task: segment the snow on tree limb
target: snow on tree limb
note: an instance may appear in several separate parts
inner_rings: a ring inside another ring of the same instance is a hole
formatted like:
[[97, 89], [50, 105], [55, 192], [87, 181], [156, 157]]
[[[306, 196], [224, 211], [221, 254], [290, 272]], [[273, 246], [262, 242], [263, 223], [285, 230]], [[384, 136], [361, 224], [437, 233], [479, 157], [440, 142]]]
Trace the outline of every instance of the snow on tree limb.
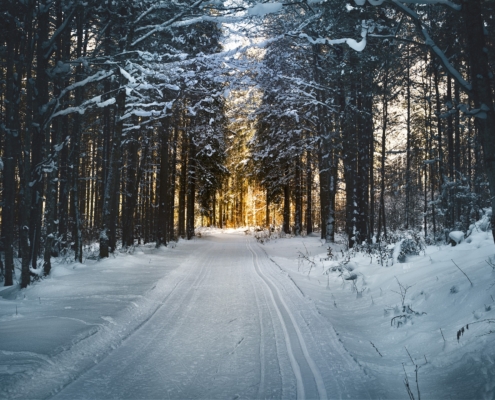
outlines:
[[282, 3], [274, 2], [272, 3], [258, 3], [248, 9], [248, 15], [253, 16], [263, 16], [267, 14], [276, 13], [280, 11], [282, 9], [283, 5]]
[[306, 34], [300, 34], [299, 37], [306, 39], [312, 44], [326, 44], [330, 45], [341, 44], [346, 44], [354, 50], [360, 52], [364, 50], [366, 46], [367, 41], [366, 40], [368, 30], [363, 20], [361, 35], [363, 39], [359, 42], [354, 39], [350, 38], [332, 39], [324, 38], [320, 38], [314, 39]]
[[[472, 85], [464, 79], [457, 69], [453, 67], [444, 53], [436, 44], [429, 34], [426, 28], [424, 27], [418, 14], [410, 8], [404, 3], [411, 4], [436, 4], [447, 5], [457, 10], [460, 10], [461, 6], [455, 4], [447, 0], [390, 0], [398, 9], [411, 18], [416, 26], [418, 31], [422, 34], [425, 41], [425, 45], [429, 47], [434, 52], [448, 72], [462, 87], [468, 94], [472, 89]], [[368, 0], [369, 3], [373, 5], [380, 5], [384, 3], [384, 0]], [[364, 5], [366, 0], [354, 0], [357, 5]]]
[[[162, 31], [176, 22], [181, 18], [186, 15], [186, 9], [176, 15], [172, 18], [162, 24], [149, 27], [151, 30], [131, 43], [131, 46], [134, 46], [148, 37], [157, 32], [161, 32]], [[199, 7], [203, 2], [205, 0], [199, 0], [191, 5], [190, 9], [194, 9]]]
[[408, 7], [397, 0], [391, 0], [395, 5], [407, 15], [411, 17], [416, 25], [418, 30], [423, 36], [425, 40], [425, 44], [435, 53], [440, 60], [443, 65], [451, 75], [468, 93], [472, 90], [472, 85], [466, 81], [456, 69], [452, 65], [449, 61], [447, 57], [444, 53], [436, 44], [431, 37], [426, 29], [422, 24], [420, 19], [417, 13], [416, 13]]
[[[113, 75], [115, 71], [100, 71], [95, 74], [73, 84], [68, 86], [62, 90], [59, 96], [55, 99], [53, 108], [50, 117], [46, 119], [45, 125], [48, 125], [55, 117], [69, 114], [74, 113], [84, 114], [85, 109], [81, 108], [85, 105], [96, 103], [101, 103], [101, 96], [97, 96], [89, 100], [82, 105], [78, 107], [70, 107], [63, 110], [59, 110], [60, 105], [60, 101], [66, 94], [75, 89], [86, 85], [93, 82], [97, 82]], [[99, 105], [99, 107], [105, 107], [111, 104], [106, 104], [104, 105]]]
[[429, 46], [432, 50], [440, 59], [442, 63], [447, 70], [466, 91], [469, 92], [472, 90], [472, 85], [466, 81], [456, 69], [452, 65], [448, 60], [446, 56], [443, 52], [430, 37], [428, 31], [423, 27], [421, 31], [425, 39], [425, 44]]
[[44, 43], [44, 48], [46, 48], [47, 52], [44, 57], [48, 59], [53, 51], [56, 40], [57, 40], [61, 33], [63, 33], [71, 21], [77, 9], [78, 8], [74, 6], [72, 10], [69, 14], [64, 20], [62, 24], [58, 27], [51, 37], [47, 43]]
[[[462, 6], [448, 0], [402, 0], [402, 3], [410, 4], [433, 5], [439, 4], [440, 5], [445, 5], [455, 10], [461, 10]], [[382, 5], [386, 0], [367, 0], [371, 5], [376, 6]], [[355, 4], [359, 6], [363, 6], [366, 2], [366, 0], [354, 0]]]
[[106, 78], [109, 77], [114, 74], [114, 71], [98, 71], [97, 73], [84, 79], [73, 84], [65, 88], [61, 93], [59, 97], [60, 98], [70, 91], [71, 91], [79, 87], [81, 87], [93, 82], [96, 82]]

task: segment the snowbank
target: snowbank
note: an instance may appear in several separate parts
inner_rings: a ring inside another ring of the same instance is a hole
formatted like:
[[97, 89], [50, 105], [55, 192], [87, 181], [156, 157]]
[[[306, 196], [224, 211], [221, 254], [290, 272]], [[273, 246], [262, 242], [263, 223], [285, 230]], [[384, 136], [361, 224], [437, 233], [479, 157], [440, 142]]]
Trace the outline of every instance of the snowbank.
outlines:
[[[359, 252], [349, 258], [340, 245], [332, 245], [331, 257], [328, 256], [327, 245], [317, 238], [297, 238], [272, 240], [262, 245], [272, 260], [284, 270], [310, 301], [314, 302], [319, 311], [331, 321], [345, 347], [357, 361], [366, 373], [373, 377], [371, 393], [380, 393], [381, 398], [408, 398], [404, 382], [406, 374], [416, 398], [415, 371], [418, 367], [418, 380], [421, 396], [425, 398], [465, 399], [469, 398], [495, 399], [495, 249], [491, 231], [473, 228], [469, 241], [460, 240], [462, 232], [453, 235], [458, 245], [429, 246], [419, 255], [408, 256], [405, 263], [389, 263], [387, 268], [381, 266], [377, 257]], [[397, 259], [401, 247], [399, 242], [393, 249], [391, 256]], [[462, 271], [473, 281], [473, 287]]]

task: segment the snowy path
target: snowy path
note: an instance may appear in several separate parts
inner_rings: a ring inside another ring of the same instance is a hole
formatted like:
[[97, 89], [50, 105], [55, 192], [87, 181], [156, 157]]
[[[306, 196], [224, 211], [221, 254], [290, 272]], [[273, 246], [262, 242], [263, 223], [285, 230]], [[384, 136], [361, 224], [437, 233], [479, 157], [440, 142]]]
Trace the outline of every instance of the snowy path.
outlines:
[[[121, 321], [110, 318], [104, 336], [87, 337], [80, 349], [94, 357], [100, 347], [105, 352], [104, 343], [117, 339], [111, 349], [91, 363], [84, 362], [84, 354], [79, 355], [73, 348], [62, 363], [68, 365], [72, 356], [75, 362], [68, 380], [50, 391], [56, 399], [74, 399], [78, 398], [105, 399], [113, 398], [150, 399], [173, 398], [189, 399], [296, 398], [369, 398], [366, 376], [345, 350], [330, 324], [318, 311], [310, 299], [306, 298], [292, 280], [271, 260], [260, 246], [250, 237], [238, 235], [211, 235], [198, 241], [175, 277], [166, 277], [157, 283], [159, 296], [156, 300], [158, 305], [144, 320], [123, 337]], [[166, 280], [168, 289], [161, 288]]]

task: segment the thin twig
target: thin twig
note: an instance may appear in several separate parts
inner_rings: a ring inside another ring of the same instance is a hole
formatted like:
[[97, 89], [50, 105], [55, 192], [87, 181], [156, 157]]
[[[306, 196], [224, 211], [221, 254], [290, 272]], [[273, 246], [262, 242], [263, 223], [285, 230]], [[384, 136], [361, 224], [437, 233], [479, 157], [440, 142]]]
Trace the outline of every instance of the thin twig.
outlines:
[[444, 342], [446, 342], [446, 340], [443, 333], [442, 329], [440, 327], [440, 331], [443, 338]]
[[373, 344], [370, 340], [370, 343], [375, 349], [380, 356], [383, 357], [383, 355], [382, 355], [374, 344], [374, 342]]
[[469, 282], [470, 282], [471, 286], [474, 286], [472, 282], [464, 271], [451, 259], [451, 260], [461, 272], [465, 275]]
[[410, 400], [415, 400], [414, 394], [413, 394], [411, 389], [410, 386], [406, 370], [404, 364], [402, 364], [405, 375], [404, 384], [408, 393]]
[[417, 365], [416, 364], [412, 358], [412, 357], [409, 352], [407, 348], [407, 347], [404, 346], [406, 351], [408, 354], [413, 364], [413, 365]]
[[418, 378], [418, 370], [419, 368], [416, 364], [415, 372], [416, 378], [417, 392], [418, 396], [418, 400], [420, 400], [421, 399], [420, 394]]

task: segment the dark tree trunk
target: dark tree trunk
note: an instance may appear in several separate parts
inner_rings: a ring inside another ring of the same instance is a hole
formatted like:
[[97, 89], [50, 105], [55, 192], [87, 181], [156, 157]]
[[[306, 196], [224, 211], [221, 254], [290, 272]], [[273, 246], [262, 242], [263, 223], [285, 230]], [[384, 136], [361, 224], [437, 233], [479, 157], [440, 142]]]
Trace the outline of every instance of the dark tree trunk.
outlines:
[[284, 185], [284, 198], [283, 219], [283, 230], [285, 234], [290, 234], [290, 188], [288, 183]]
[[34, 128], [34, 107], [35, 89], [33, 80], [31, 67], [34, 54], [33, 22], [28, 16], [25, 21], [26, 33], [27, 40], [26, 63], [27, 72], [26, 79], [26, 122], [24, 132], [23, 143], [20, 162], [23, 164], [19, 167], [21, 179], [20, 185], [22, 193], [21, 197], [19, 210], [20, 242], [19, 248], [22, 259], [21, 276], [21, 288], [27, 287], [30, 282], [30, 263], [31, 257], [30, 234], [30, 219], [32, 195], [31, 184], [33, 177], [31, 173], [31, 164], [32, 140]]
[[[465, 170], [461, 171], [461, 139], [460, 115], [458, 107], [460, 104], [460, 97], [459, 86], [456, 81], [454, 84], [455, 107], [454, 132], [454, 139], [455, 143], [454, 148], [454, 181], [459, 184], [463, 185], [462, 179], [466, 179]], [[458, 185], [456, 185], [453, 196], [455, 200], [455, 208], [454, 212], [460, 222], [462, 216], [461, 201], [457, 198], [458, 190]], [[464, 220], [464, 225], [463, 229], [467, 230], [469, 227], [469, 210], [468, 213], [463, 216]]]
[[[386, 154], [386, 138], [388, 118], [388, 98], [387, 94], [388, 88], [388, 72], [386, 70], [383, 85], [382, 112], [382, 125], [381, 146], [380, 169], [380, 189], [379, 210], [378, 223], [377, 236], [380, 241], [382, 229], [386, 240], [387, 236], [385, 206], [385, 182], [386, 178], [385, 174]], [[388, 62], [386, 67], [388, 69]]]
[[[447, 132], [446, 130], [448, 145], [448, 165], [449, 179], [450, 183], [455, 181], [454, 166], [454, 119], [452, 114], [453, 106], [454, 108], [452, 93], [452, 80], [449, 75], [447, 78], [447, 106], [448, 110], [447, 125]], [[447, 210], [447, 214], [448, 220], [447, 225], [451, 230], [454, 229], [455, 219], [455, 200], [452, 186], [449, 186], [447, 200], [448, 209]]]
[[[358, 185], [356, 183], [357, 179], [357, 161], [358, 155], [356, 130], [357, 128], [355, 111], [357, 106], [356, 97], [356, 88], [353, 80], [350, 85], [349, 98], [349, 104], [345, 107], [341, 124], [341, 128], [343, 147], [342, 153], [343, 157], [344, 174], [346, 198], [346, 206], [345, 210], [346, 220], [346, 232], [348, 239], [348, 244], [349, 248], [353, 247], [359, 233], [356, 226], [356, 217], [358, 212], [357, 207], [356, 190]], [[343, 90], [340, 96], [344, 96]]]
[[295, 165], [295, 204], [294, 227], [294, 236], [301, 236], [302, 224], [302, 198], [301, 175], [301, 165], [300, 156], [296, 156]]
[[412, 188], [411, 181], [411, 128], [411, 86], [410, 71], [411, 67], [410, 52], [409, 45], [407, 49], [406, 86], [407, 112], [406, 119], [406, 169], [405, 173], [406, 177], [405, 188], [405, 228], [406, 230], [410, 228], [411, 211], [411, 192]]
[[[122, 245], [125, 247], [129, 247], [134, 245], [135, 208], [137, 204], [138, 190], [142, 173], [141, 169], [139, 169], [138, 160], [139, 143], [138, 140], [138, 131], [134, 131], [133, 135], [128, 146], [127, 171], [125, 182], [125, 188], [123, 198], [124, 200], [122, 220]], [[145, 145], [146, 150], [143, 149], [143, 155], [147, 149], [147, 142]]]
[[186, 231], [185, 226], [186, 202], [187, 168], [188, 142], [187, 134], [184, 130], [182, 134], [181, 153], [181, 167], [179, 183], [178, 215], [178, 237], [185, 238]]
[[190, 137], [189, 146], [189, 153], [187, 181], [187, 206], [186, 229], [187, 239], [190, 240], [195, 236], [195, 202], [196, 180], [196, 153], [194, 141]]
[[[72, 241], [74, 244], [75, 256], [75, 260], [82, 263], [82, 225], [80, 213], [79, 194], [80, 153], [81, 140], [82, 120], [81, 116], [76, 112], [73, 118], [73, 131], [71, 152], [70, 156], [71, 172], [71, 207], [70, 207], [73, 220], [72, 237]], [[77, 32], [77, 46], [76, 51], [78, 58], [82, 56], [83, 36], [83, 10], [80, 5], [76, 18]], [[77, 107], [82, 104], [84, 96], [84, 90], [82, 86], [75, 89], [75, 102]], [[76, 69], [76, 80], [80, 82], [83, 78], [83, 68], [79, 64]]]
[[46, 139], [45, 130], [50, 130], [45, 121], [47, 113], [44, 110], [48, 102], [48, 77], [47, 73], [48, 63], [46, 52], [44, 45], [48, 41], [49, 19], [49, 7], [46, 1], [42, 1], [39, 6], [38, 22], [36, 36], [37, 36], [36, 55], [36, 74], [33, 107], [33, 121], [32, 142], [33, 148], [37, 150], [32, 152], [31, 165], [32, 184], [31, 189], [31, 205], [29, 225], [29, 237], [31, 248], [31, 265], [33, 269], [37, 268], [37, 258], [39, 253], [41, 236], [42, 207], [43, 189], [44, 189], [43, 174], [41, 166], [44, 161], [43, 156], [46, 156], [46, 146], [50, 143]]
[[358, 111], [359, 109], [357, 132], [358, 136], [357, 161], [357, 169], [355, 195], [355, 202], [357, 209], [355, 212], [357, 234], [361, 242], [364, 240], [370, 241], [371, 237], [371, 232], [369, 226], [369, 182], [370, 160], [370, 148], [373, 144], [372, 109], [372, 97], [371, 88], [366, 83], [367, 77], [364, 70], [361, 74], [361, 85], [358, 94]]
[[306, 231], [309, 236], [313, 232], [312, 209], [312, 191], [313, 177], [311, 161], [311, 153], [308, 149], [306, 157]]
[[173, 150], [171, 165], [170, 183], [169, 196], [168, 195], [169, 202], [168, 225], [168, 236], [169, 240], [175, 240], [175, 200], [176, 186], [177, 164], [177, 150], [178, 144], [179, 130], [177, 124], [179, 123], [177, 119], [175, 120], [174, 135], [172, 145], [172, 152]]
[[166, 234], [168, 230], [168, 215], [169, 201], [168, 197], [170, 189], [169, 186], [169, 133], [168, 128], [162, 128], [161, 137], [161, 151], [160, 164], [159, 187], [159, 207], [158, 211], [159, 213], [157, 234], [156, 243], [156, 247], [160, 247], [162, 244], [166, 246], [167, 242]]
[[469, 61], [472, 90], [471, 94], [475, 109], [480, 109], [481, 111], [476, 120], [483, 149], [484, 165], [489, 184], [492, 208], [491, 226], [494, 240], [495, 240], [495, 122], [495, 113], [493, 99], [491, 75], [489, 64], [488, 55], [485, 50], [486, 46], [486, 38], [484, 32], [484, 22], [482, 17], [483, 5], [484, 2], [480, 0], [462, 0], [465, 29], [465, 36]]
[[[4, 248], [5, 262], [5, 276], [4, 285], [9, 286], [13, 285], [14, 260], [14, 249], [15, 199], [16, 187], [15, 178], [16, 158], [19, 132], [17, 128], [17, 124], [18, 118], [16, 114], [16, 108], [18, 93], [18, 89], [14, 75], [15, 71], [14, 67], [16, 40], [9, 40], [7, 43], [6, 88], [5, 99], [5, 124], [0, 124], [0, 129], [3, 129], [4, 145], [2, 160], [4, 165], [2, 173], [3, 177], [2, 210], [2, 236]], [[13, 39], [17, 37], [16, 26], [13, 16], [9, 22], [8, 31], [9, 37]]]
[[100, 258], [105, 258], [109, 256], [109, 247], [115, 250], [115, 242], [112, 243], [111, 239], [112, 224], [115, 228], [116, 218], [116, 213], [115, 206], [118, 198], [119, 178], [120, 177], [119, 170], [121, 159], [121, 149], [123, 122], [121, 118], [124, 114], [125, 108], [126, 93], [124, 85], [124, 78], [121, 74], [119, 68], [115, 71], [119, 79], [119, 87], [116, 101], [115, 124], [109, 168], [104, 195], [104, 199], [102, 221], [102, 227], [100, 233]]
[[266, 200], [265, 206], [266, 208], [265, 214], [266, 218], [265, 224], [268, 229], [270, 229], [270, 210], [269, 206], [270, 206], [269, 190], [267, 188], [265, 196]]

